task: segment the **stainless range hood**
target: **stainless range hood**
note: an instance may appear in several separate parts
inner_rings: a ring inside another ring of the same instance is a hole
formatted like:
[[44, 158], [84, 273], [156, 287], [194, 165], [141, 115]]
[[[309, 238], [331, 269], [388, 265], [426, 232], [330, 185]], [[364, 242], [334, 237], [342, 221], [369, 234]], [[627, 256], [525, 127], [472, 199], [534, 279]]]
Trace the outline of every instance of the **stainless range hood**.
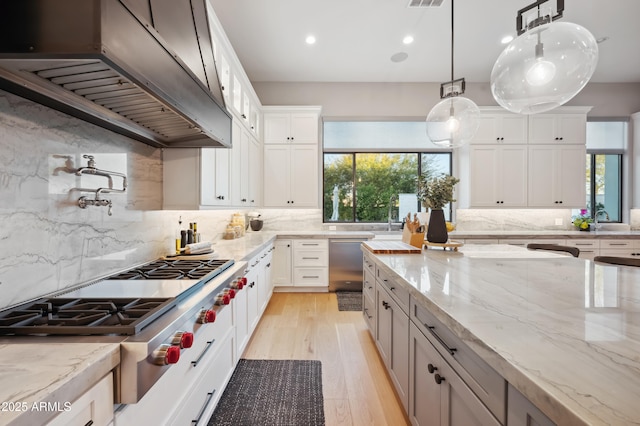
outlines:
[[[161, 22], [172, 22], [171, 34], [181, 36], [169, 45], [160, 32], [125, 0], [3, 0], [0, 4], [0, 88], [156, 147], [231, 147], [231, 116], [225, 108], [212, 53], [205, 0], [175, 0], [171, 2], [157, 2], [160, 6], [156, 9], [150, 4], [150, 16]], [[179, 19], [180, 13], [169, 16], [178, 9], [191, 21]], [[200, 68], [194, 70], [194, 55], [200, 62]]]

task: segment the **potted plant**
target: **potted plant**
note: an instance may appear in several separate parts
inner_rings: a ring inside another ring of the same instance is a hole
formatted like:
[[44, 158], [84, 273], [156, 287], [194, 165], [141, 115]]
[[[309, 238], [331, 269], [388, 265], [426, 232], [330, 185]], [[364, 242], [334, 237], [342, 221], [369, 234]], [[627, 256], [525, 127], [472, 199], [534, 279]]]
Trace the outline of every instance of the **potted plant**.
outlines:
[[573, 217], [573, 224], [578, 230], [583, 231], [590, 231], [590, 225], [593, 221], [592, 217], [587, 213], [587, 209], [581, 209], [579, 215]]
[[438, 243], [445, 243], [449, 240], [444, 216], [443, 207], [448, 203], [457, 201], [453, 197], [454, 187], [460, 180], [450, 175], [443, 175], [437, 177], [421, 176], [417, 177], [417, 196], [422, 205], [426, 208], [430, 208], [431, 210], [427, 232], [427, 241]]

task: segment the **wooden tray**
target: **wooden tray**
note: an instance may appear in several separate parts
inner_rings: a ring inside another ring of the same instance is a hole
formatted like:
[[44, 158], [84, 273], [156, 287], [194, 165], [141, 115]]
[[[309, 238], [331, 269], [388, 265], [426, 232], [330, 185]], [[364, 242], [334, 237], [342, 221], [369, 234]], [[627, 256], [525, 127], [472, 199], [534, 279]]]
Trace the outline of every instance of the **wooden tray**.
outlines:
[[446, 243], [435, 243], [424, 240], [424, 247], [426, 248], [430, 248], [435, 247], [442, 248], [445, 250], [448, 248], [453, 250], [454, 251], [458, 251], [458, 248], [464, 245], [464, 243], [452, 240], [450, 240]]
[[422, 252], [422, 249], [405, 243], [401, 241], [387, 240], [369, 240], [362, 243], [367, 250], [375, 254], [418, 254]]

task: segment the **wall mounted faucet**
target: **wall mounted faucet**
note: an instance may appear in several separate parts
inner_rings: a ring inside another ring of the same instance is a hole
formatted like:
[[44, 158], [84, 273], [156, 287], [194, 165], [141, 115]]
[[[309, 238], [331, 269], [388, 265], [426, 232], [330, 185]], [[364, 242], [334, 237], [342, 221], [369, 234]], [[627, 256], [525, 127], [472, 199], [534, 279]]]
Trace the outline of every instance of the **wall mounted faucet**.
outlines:
[[[121, 173], [103, 170], [96, 168], [96, 164], [93, 155], [83, 155], [83, 158], [87, 159], [88, 163], [86, 167], [82, 167], [76, 170], [75, 175], [80, 176], [87, 174], [106, 177], [108, 180], [108, 187], [103, 187], [95, 189], [83, 188], [75, 188], [75, 190], [83, 192], [90, 192], [95, 194], [93, 199], [83, 196], [78, 199], [78, 206], [83, 209], [89, 206], [104, 206], [108, 207], [108, 215], [112, 216], [112, 200], [102, 199], [101, 200], [100, 195], [106, 193], [125, 193], [127, 186], [127, 176]], [[113, 188], [113, 176], [122, 178], [122, 189]]]

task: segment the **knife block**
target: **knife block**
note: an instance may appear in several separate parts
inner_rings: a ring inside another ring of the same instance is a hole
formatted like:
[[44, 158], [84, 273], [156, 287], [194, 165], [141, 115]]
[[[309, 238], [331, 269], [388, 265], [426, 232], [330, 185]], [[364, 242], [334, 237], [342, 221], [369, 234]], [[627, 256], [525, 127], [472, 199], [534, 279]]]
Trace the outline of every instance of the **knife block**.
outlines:
[[425, 232], [419, 233], [412, 233], [405, 227], [403, 231], [402, 238], [402, 242], [421, 249], [424, 243], [424, 238]]

